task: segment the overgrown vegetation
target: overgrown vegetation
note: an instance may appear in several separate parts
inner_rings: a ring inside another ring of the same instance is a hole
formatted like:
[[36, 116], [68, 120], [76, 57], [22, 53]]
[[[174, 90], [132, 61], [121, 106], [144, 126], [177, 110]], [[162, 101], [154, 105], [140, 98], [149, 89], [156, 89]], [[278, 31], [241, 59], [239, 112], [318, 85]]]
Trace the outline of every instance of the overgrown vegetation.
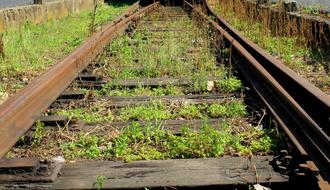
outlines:
[[42, 122], [38, 121], [37, 121], [35, 125], [36, 127], [35, 126], [35, 131], [33, 137], [33, 144], [36, 145], [40, 144], [42, 139], [44, 136], [44, 124]]
[[[306, 34], [310, 39], [298, 35], [298, 33], [308, 32], [312, 31], [312, 25], [308, 25], [308, 22], [304, 27], [304, 31], [298, 31], [294, 28], [297, 24], [293, 23], [288, 23], [286, 24], [280, 23], [276, 31], [272, 31], [270, 27], [270, 22], [281, 22], [281, 20], [275, 21], [269, 21], [270, 18], [268, 13], [260, 12], [258, 16], [255, 7], [249, 8], [249, 3], [244, 3], [245, 0], [240, 1], [224, 0], [209, 0], [212, 4], [216, 12], [225, 19], [238, 30], [247, 37], [274, 56], [282, 60], [287, 65], [306, 78], [322, 90], [326, 92], [329, 91], [330, 81], [330, 75], [329, 70], [330, 60], [327, 54], [329, 52], [320, 50], [316, 51], [311, 49], [308, 45], [308, 40], [312, 40], [313, 34]], [[288, 24], [292, 29], [285, 28]]]
[[[79, 14], [74, 14], [59, 20], [51, 20], [46, 23], [35, 25], [30, 23], [26, 23], [18, 29], [12, 29], [3, 33], [2, 42], [3, 40], [3, 50], [0, 54], [4, 56], [0, 60], [0, 82], [7, 92], [12, 93], [16, 89], [15, 84], [22, 84], [17, 88], [21, 88], [27, 80], [31, 80], [36, 75], [50, 65], [63, 58], [71, 52], [75, 48], [83, 42], [85, 38], [89, 36], [89, 31], [88, 27], [90, 23], [90, 11], [84, 11]], [[119, 6], [105, 5], [98, 7], [94, 20], [94, 30], [98, 30], [102, 24], [112, 20], [119, 15], [130, 5], [131, 1], [130, 1]]]
[[68, 116], [71, 120], [72, 118], [76, 119], [83, 120], [89, 123], [99, 122], [106, 121], [111, 121], [115, 118], [114, 117], [110, 109], [105, 107], [101, 104], [96, 104], [89, 107], [81, 108], [70, 108], [61, 110], [57, 112], [57, 114], [62, 115]]
[[154, 126], [150, 125], [143, 127], [136, 123], [124, 129], [120, 135], [114, 138], [106, 139], [105, 137], [97, 135], [81, 136], [78, 141], [73, 141], [63, 144], [62, 149], [65, 156], [70, 159], [80, 158], [83, 159], [90, 159], [97, 158], [108, 159], [113, 157], [128, 161], [145, 159], [144, 160], [158, 159], [181, 158], [219, 157], [225, 155], [231, 155], [268, 154], [274, 151], [278, 150], [278, 146], [282, 144], [278, 135], [275, 130], [263, 131], [253, 128], [243, 131], [236, 131], [230, 126], [224, 123], [218, 128], [212, 128], [206, 124], [202, 126], [200, 131], [195, 131], [185, 127], [181, 127], [181, 135], [175, 135], [172, 131], [163, 130], [162, 126]]
[[[209, 48], [209, 44], [205, 33], [197, 28], [193, 27], [192, 21], [183, 17], [177, 19], [174, 23], [166, 22], [166, 24], [158, 25], [157, 22], [147, 26], [152, 28], [160, 28], [160, 30], [166, 30], [169, 28], [177, 28], [178, 32], [161, 32], [157, 33], [150, 31], [143, 26], [138, 28], [138, 31], [133, 34], [127, 34], [118, 38], [108, 47], [107, 51], [113, 54], [110, 59], [106, 59], [107, 67], [100, 72], [104, 75], [117, 80], [124, 79], [144, 77], [158, 77], [162, 76], [173, 77], [191, 77], [191, 75], [203, 75], [211, 77], [222, 77], [223, 73], [226, 72], [224, 67], [217, 67], [215, 57], [213, 51]], [[150, 19], [158, 19], [158, 17], [150, 16]], [[186, 31], [191, 30], [188, 32], [180, 33], [180, 30]]]
[[148, 104], [144, 105], [140, 105], [114, 109], [107, 108], [106, 103], [99, 105], [94, 105], [83, 108], [74, 108], [62, 109], [56, 113], [60, 115], [65, 115], [70, 118], [74, 118], [86, 121], [88, 123], [93, 123], [107, 121], [107, 122], [116, 121], [132, 121], [136, 120], [145, 121], [159, 120], [176, 119], [204, 119], [208, 118], [229, 117], [243, 117], [247, 115], [246, 107], [243, 102], [239, 101], [232, 101], [225, 103], [202, 104], [176, 103], [166, 104], [160, 101], [156, 100]]
[[96, 180], [93, 184], [93, 186], [97, 188], [97, 190], [99, 190], [103, 188], [104, 184], [107, 179], [105, 176], [100, 175], [98, 176], [97, 176]]
[[171, 86], [159, 87], [155, 88], [147, 87], [141, 87], [130, 89], [129, 88], [123, 89], [114, 89], [111, 84], [112, 83], [108, 83], [110, 84], [104, 85], [102, 89], [98, 91], [95, 93], [110, 96], [157, 96], [176, 95], [183, 95], [183, 89], [179, 87], [170, 85]]
[[316, 3], [311, 5], [305, 6], [303, 7], [301, 12], [312, 15], [317, 16], [321, 16], [330, 18], [330, 13], [327, 13], [325, 10], [329, 9], [329, 7], [320, 5], [321, 4]]

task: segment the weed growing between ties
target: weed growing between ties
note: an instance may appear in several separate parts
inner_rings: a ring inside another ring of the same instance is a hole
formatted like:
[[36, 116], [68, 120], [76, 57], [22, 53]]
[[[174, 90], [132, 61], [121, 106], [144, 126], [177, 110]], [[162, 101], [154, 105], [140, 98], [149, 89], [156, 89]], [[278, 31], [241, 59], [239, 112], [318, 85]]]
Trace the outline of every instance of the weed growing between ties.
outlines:
[[159, 101], [154, 101], [149, 105], [145, 105], [137, 106], [133, 107], [123, 108], [118, 111], [118, 115], [117, 119], [121, 121], [141, 120], [142, 121], [160, 120], [173, 119], [200, 119], [212, 117], [233, 117], [244, 116], [247, 114], [245, 105], [241, 102], [237, 101], [234, 101], [222, 104], [215, 103], [208, 105], [199, 104], [201, 105], [188, 104], [178, 105], [174, 104], [166, 105]]
[[109, 122], [113, 120], [115, 118], [114, 117], [110, 109], [105, 107], [103, 104], [96, 104], [88, 107], [84, 107], [72, 108], [71, 107], [57, 111], [57, 114], [62, 115], [68, 116], [70, 120], [71, 119], [77, 119], [82, 120], [88, 123], [92, 123], [99, 122], [107, 121]]
[[[173, 85], [169, 85], [162, 87], [148, 87], [140, 86], [135, 88], [129, 89], [131, 88], [126, 88], [120, 89], [116, 88], [116, 81], [107, 83], [108, 84], [103, 85], [102, 89], [98, 90], [86, 90], [86, 93], [97, 95], [114, 96], [166, 96], [173, 95], [171, 96], [180, 95], [195, 93], [232, 93], [239, 92], [242, 88], [242, 84], [240, 80], [235, 77], [231, 77], [229, 78], [225, 77], [219, 80], [208, 79], [206, 75], [199, 77], [192, 76], [191, 75], [192, 80], [192, 84], [188, 86], [181, 86], [181, 87]], [[207, 84], [209, 83], [213, 84], [210, 86]]]
[[[306, 39], [303, 37], [298, 37], [291, 33], [296, 30], [292, 29], [289, 34], [285, 36], [286, 33], [285, 28], [276, 30], [276, 32], [281, 32], [283, 33], [274, 35], [274, 31], [271, 31], [268, 26], [269, 22], [269, 15], [257, 16], [250, 16], [256, 14], [255, 9], [247, 9], [246, 5], [243, 0], [234, 2], [231, 0], [211, 0], [214, 9], [220, 16], [224, 18], [244, 35], [274, 56], [282, 60], [287, 65], [301, 75], [325, 92], [329, 91], [330, 81], [329, 65], [330, 57], [326, 56], [329, 52], [319, 50], [317, 51], [311, 49], [307, 45]], [[305, 27], [306, 32], [312, 32], [311, 26]], [[289, 23], [290, 27], [296, 26], [294, 23]], [[241, 14], [236, 14], [237, 11]], [[310, 38], [312, 37], [309, 33]]]
[[175, 119], [198, 119], [217, 118], [221, 117], [225, 118], [242, 117], [247, 116], [246, 106], [244, 103], [238, 100], [229, 101], [225, 103], [199, 104], [193, 104], [176, 102], [170, 104], [166, 104], [160, 101], [155, 100], [148, 104], [144, 105], [140, 105], [121, 108], [107, 108], [106, 103], [101, 105], [93, 105], [85, 107], [79, 107], [75, 108], [69, 107], [55, 112], [57, 113], [55, 114], [68, 116], [71, 120], [73, 118], [83, 120], [88, 123], [108, 122], [115, 121], [145, 121]]
[[[114, 40], [107, 49], [107, 52], [112, 52], [110, 58], [105, 58], [106, 67], [102, 68], [101, 75], [117, 80], [144, 77], [181, 77], [191, 77], [191, 75], [203, 75], [211, 77], [222, 77], [224, 72], [226, 72], [224, 67], [217, 67], [214, 54], [209, 47], [209, 42], [204, 38], [205, 34], [197, 28], [193, 27], [192, 21], [185, 18], [180, 18], [174, 22], [167, 22], [160, 26], [156, 24], [151, 26], [151, 30], [143, 27], [138, 27], [136, 32], [132, 34], [126, 34]], [[183, 34], [181, 31], [175, 32], [160, 32], [159, 34], [150, 32], [153, 27], [162, 30], [173, 27], [186, 31]]]
[[123, 89], [119, 89], [113, 88], [112, 83], [107, 83], [109, 84], [104, 85], [102, 89], [98, 91], [93, 91], [94, 93], [103, 95], [112, 96], [158, 96], [177, 95], [184, 95], [184, 89], [176, 86], [169, 86], [153, 88], [149, 87], [141, 87], [130, 89], [129, 88]]
[[137, 124], [133, 124], [125, 129], [118, 135], [109, 139], [103, 136], [96, 135], [80, 136], [78, 140], [68, 142], [62, 145], [62, 150], [66, 158], [71, 159], [108, 159], [115, 158], [126, 161], [139, 160], [186, 158], [215, 157], [219, 157], [225, 155], [231, 155], [268, 154], [278, 149], [281, 143], [279, 136], [277, 136], [276, 131], [270, 130], [263, 131], [253, 128], [238, 132], [224, 122], [219, 128], [212, 128], [206, 124], [202, 126], [201, 130], [197, 132], [186, 127], [181, 127], [181, 135], [175, 135], [172, 131], [163, 130], [161, 126], [154, 126], [150, 125], [144, 128]]

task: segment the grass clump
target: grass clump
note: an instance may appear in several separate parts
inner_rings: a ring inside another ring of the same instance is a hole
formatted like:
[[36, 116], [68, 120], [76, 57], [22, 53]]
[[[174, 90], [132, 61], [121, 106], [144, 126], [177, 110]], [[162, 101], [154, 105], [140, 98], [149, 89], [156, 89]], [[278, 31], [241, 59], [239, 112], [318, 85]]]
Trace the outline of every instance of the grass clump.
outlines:
[[241, 89], [242, 87], [242, 85], [241, 80], [238, 79], [234, 77], [230, 77], [230, 78], [219, 80], [215, 82], [217, 86], [218, 89], [222, 91], [229, 92], [235, 92]]
[[159, 101], [155, 101], [151, 103], [152, 104], [125, 108], [119, 109], [119, 115], [117, 119], [122, 121], [135, 120], [149, 121], [154, 120], [179, 119], [179, 118], [192, 119], [205, 119], [211, 117], [242, 117], [247, 115], [246, 106], [242, 102], [238, 101], [234, 101], [227, 103], [221, 104], [217, 103], [209, 104], [210, 105], [203, 104], [188, 104], [178, 105], [174, 104], [166, 105]]
[[111, 121], [115, 118], [114, 117], [110, 109], [105, 108], [100, 106], [93, 106], [90, 108], [71, 108], [58, 111], [57, 114], [62, 115], [68, 116], [70, 119], [75, 118], [80, 120], [84, 120], [85, 122], [90, 123], [106, 121]]
[[202, 111], [208, 106], [204, 105], [193, 105], [189, 104], [191, 105], [185, 105], [179, 109], [178, 114], [178, 115], [187, 119], [194, 119], [206, 118], [205, 114]]
[[236, 117], [245, 116], [247, 115], [246, 106], [240, 102], [235, 101], [224, 105], [218, 104], [214, 104], [210, 105], [207, 109], [207, 111], [211, 117], [215, 118], [220, 117]]
[[39, 145], [41, 142], [41, 141], [45, 134], [44, 131], [44, 123], [40, 121], [38, 121], [35, 123], [36, 129], [35, 127], [35, 131], [33, 135], [33, 141], [32, 139], [33, 143], [31, 144], [35, 145]]
[[113, 89], [113, 88], [110, 83], [109, 85], [105, 85], [99, 92], [100, 93], [109, 96], [159, 96], [178, 95], [184, 95], [181, 88], [176, 86], [169, 86], [153, 88], [149, 87], [141, 87], [130, 89]]
[[92, 135], [86, 136], [81, 134], [78, 140], [65, 143], [61, 148], [65, 156], [70, 159], [77, 158], [82, 158], [91, 159], [101, 157], [102, 155], [106, 155], [106, 152], [103, 151], [101, 147], [104, 143], [105, 139], [101, 137], [96, 135]]
[[164, 120], [169, 119], [172, 117], [172, 113], [168, 110], [167, 110], [165, 105], [158, 101], [154, 101], [151, 105], [146, 105], [138, 106], [130, 108], [123, 108], [120, 112], [119, 118], [124, 121], [131, 120], [140, 120], [144, 121], [157, 120]]
[[111, 139], [106, 139], [102, 136], [92, 135], [82, 138], [75, 142], [71, 142], [65, 143], [62, 147], [65, 156], [71, 159], [76, 158], [82, 158], [86, 159], [95, 158], [100, 158], [104, 159], [115, 158], [127, 161], [138, 160], [166, 159], [185, 158], [218, 157], [225, 155], [231, 155], [268, 154], [276, 150], [279, 145], [279, 140], [274, 131], [263, 131], [253, 128], [241, 132], [235, 131], [229, 125], [224, 124], [217, 129], [204, 124], [199, 132], [190, 129], [187, 127], [181, 127], [181, 135], [175, 135], [172, 131], [163, 130], [161, 126], [154, 126], [150, 125], [142, 128], [138, 123], [133, 123], [132, 125], [124, 129], [118, 137]]

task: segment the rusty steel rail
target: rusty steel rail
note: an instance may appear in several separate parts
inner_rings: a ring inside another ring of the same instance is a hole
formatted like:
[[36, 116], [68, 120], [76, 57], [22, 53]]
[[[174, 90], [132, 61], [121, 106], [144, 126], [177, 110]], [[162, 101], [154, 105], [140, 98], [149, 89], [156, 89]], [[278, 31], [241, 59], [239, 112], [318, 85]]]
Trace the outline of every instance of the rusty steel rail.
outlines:
[[[319, 180], [320, 188], [329, 187], [328, 182], [324, 181], [323, 178], [329, 181], [330, 177], [330, 164], [329, 160], [330, 156], [329, 124], [330, 112], [330, 97], [291, 70], [282, 63], [266, 53], [266, 52], [242, 36], [223, 19], [219, 17], [211, 10], [206, 1], [201, 2], [206, 5], [206, 12], [216, 20], [213, 20], [201, 11], [197, 9], [186, 1], [185, 4], [198, 15], [209, 21], [233, 46], [233, 55], [239, 55], [232, 58], [240, 71], [266, 105], [277, 121], [282, 127], [287, 135], [307, 161], [307, 166], [312, 172], [317, 174], [316, 176]], [[322, 175], [322, 177], [318, 175], [319, 171]], [[314, 161], [310, 163], [309, 159]]]
[[0, 106], [0, 158], [6, 154], [34, 123], [39, 118], [41, 113], [49, 107], [57, 98], [75, 79], [78, 75], [103, 49], [116, 34], [126, 28], [131, 21], [156, 7], [159, 3], [154, 3], [139, 10], [139, 2], [137, 2], [116, 21], [108, 25], [101, 31], [95, 34], [91, 37], [67, 57], [53, 66], [42, 75], [34, 80], [23, 89]]

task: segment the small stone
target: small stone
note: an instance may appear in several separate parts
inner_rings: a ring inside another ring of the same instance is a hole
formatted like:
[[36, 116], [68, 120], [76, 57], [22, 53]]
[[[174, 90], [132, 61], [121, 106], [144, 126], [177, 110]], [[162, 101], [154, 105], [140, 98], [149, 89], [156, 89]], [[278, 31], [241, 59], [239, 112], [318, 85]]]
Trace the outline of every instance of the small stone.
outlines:
[[215, 83], [214, 85], [214, 81], [208, 81], [207, 84], [207, 89], [208, 91], [212, 91], [214, 87]]
[[102, 151], [108, 150], [107, 149], [107, 147], [105, 146], [101, 146], [98, 148]]
[[57, 156], [53, 158], [52, 161], [58, 163], [65, 163], [65, 161], [64, 157], [60, 156]]
[[257, 184], [253, 185], [254, 189], [257, 190], [271, 190], [271, 189], [263, 186], [259, 184]]
[[23, 82], [27, 82], [28, 80], [28, 78], [24, 77], [22, 79]]

